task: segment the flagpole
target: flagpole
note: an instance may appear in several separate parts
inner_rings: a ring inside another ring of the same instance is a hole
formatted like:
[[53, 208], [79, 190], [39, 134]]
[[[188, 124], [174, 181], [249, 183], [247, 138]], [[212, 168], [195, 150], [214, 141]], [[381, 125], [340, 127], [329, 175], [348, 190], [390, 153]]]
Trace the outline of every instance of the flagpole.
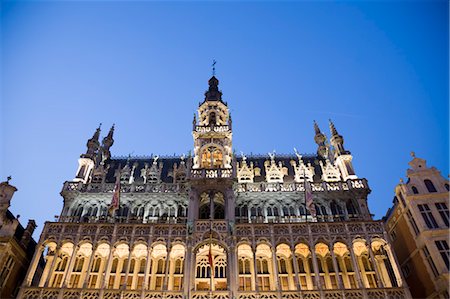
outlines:
[[210, 273], [210, 292], [212, 292], [213, 288], [213, 265], [212, 246], [212, 229], [213, 209], [213, 201], [212, 197], [213, 193], [211, 191], [209, 195], [210, 199], [210, 227], [209, 246], [209, 253]]
[[305, 219], [306, 223], [308, 222], [307, 215], [308, 208], [307, 207], [306, 196], [307, 198], [306, 193], [306, 176], [305, 169], [303, 169], [304, 183], [304, 195], [305, 201], [304, 199], [305, 205]]

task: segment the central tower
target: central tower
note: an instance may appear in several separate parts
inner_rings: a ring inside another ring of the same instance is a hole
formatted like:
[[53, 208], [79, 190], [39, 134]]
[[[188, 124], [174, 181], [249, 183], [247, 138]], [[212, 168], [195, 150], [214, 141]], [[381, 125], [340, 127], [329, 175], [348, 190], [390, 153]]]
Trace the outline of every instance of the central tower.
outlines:
[[205, 94], [205, 100], [199, 105], [198, 112], [198, 120], [194, 114], [193, 127], [194, 151], [193, 169], [208, 169], [219, 168], [232, 169], [232, 138], [231, 117], [226, 102], [222, 101], [222, 93], [218, 88], [219, 81], [214, 75], [208, 80], [209, 87]]

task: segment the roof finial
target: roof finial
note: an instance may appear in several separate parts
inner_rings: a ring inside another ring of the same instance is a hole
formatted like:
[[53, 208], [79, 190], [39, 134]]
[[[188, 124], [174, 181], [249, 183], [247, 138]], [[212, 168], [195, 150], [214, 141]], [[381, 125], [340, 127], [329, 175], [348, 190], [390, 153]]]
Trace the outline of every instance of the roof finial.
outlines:
[[212, 76], [215, 76], [215, 66], [217, 62], [214, 58], [213, 60], [212, 67]]
[[415, 157], [415, 152], [413, 151], [412, 150], [410, 154], [411, 156], [411, 157], [415, 158], [416, 156]]
[[9, 176], [7, 178], [7, 183], [9, 183], [9, 182], [12, 178], [13, 177]]

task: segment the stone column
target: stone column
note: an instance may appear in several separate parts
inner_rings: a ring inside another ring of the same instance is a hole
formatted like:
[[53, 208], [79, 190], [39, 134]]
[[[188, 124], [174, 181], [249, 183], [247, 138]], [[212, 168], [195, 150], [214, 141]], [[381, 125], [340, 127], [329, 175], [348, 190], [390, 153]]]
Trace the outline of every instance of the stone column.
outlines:
[[316, 285], [319, 290], [322, 290], [323, 288], [322, 284], [321, 286], [319, 270], [317, 262], [317, 258], [315, 250], [315, 247], [313, 247], [311, 251], [313, 265], [315, 276]]
[[362, 256], [358, 256], [357, 259], [358, 267], [359, 265], [362, 281], [363, 283], [366, 288], [370, 288], [370, 285], [367, 276], [366, 271], [364, 267], [364, 265], [362, 261]]
[[[103, 289], [107, 288], [108, 283], [111, 270], [112, 266], [113, 259], [113, 255], [116, 249], [115, 247], [111, 247], [109, 251], [109, 255], [107, 261], [105, 271], [105, 273], [102, 273], [102, 275], [101, 288]], [[100, 298], [102, 298], [101, 296]]]
[[259, 286], [257, 273], [258, 271], [257, 264], [256, 247], [255, 245], [252, 246], [253, 260], [253, 266], [254, 270], [253, 274], [255, 283], [255, 291], [258, 292], [259, 292]]
[[376, 265], [380, 271], [381, 272], [380, 275], [382, 278], [384, 288], [385, 287], [391, 288], [392, 286], [392, 284], [388, 273], [386, 267], [384, 260], [385, 259], [384, 256], [376, 255], [375, 257]]
[[337, 258], [342, 270], [342, 279], [343, 287], [346, 288], [351, 288], [351, 284], [348, 275], [347, 266], [346, 268], [345, 260], [343, 256], [339, 256], [335, 258]]
[[272, 265], [273, 273], [270, 274], [272, 274], [273, 282], [275, 289], [276, 290], [281, 290], [281, 287], [279, 279], [278, 266], [278, 261], [276, 255], [276, 247], [275, 249], [272, 244], [271, 248], [272, 254]]
[[292, 263], [294, 271], [294, 281], [295, 289], [297, 290], [301, 290], [300, 284], [299, 273], [299, 267], [297, 257], [295, 254], [295, 247], [291, 247], [292, 259]]
[[89, 278], [92, 266], [92, 263], [95, 257], [96, 246], [93, 246], [92, 250], [87, 267], [87, 269], [83, 269], [82, 273], [81, 274], [81, 278], [83, 278], [85, 272], [86, 274], [84, 278], [85, 279], [80, 279], [80, 281], [83, 281], [82, 288], [87, 288], [87, 286], [89, 282]]
[[362, 283], [361, 272], [355, 255], [352, 248], [349, 249], [353, 265], [353, 267], [355, 275], [357, 282], [359, 288], [365, 289], [365, 285]]
[[[51, 262], [51, 266], [50, 266], [49, 270], [45, 279], [44, 287], [49, 287], [50, 280], [53, 273], [56, 265], [56, 261], [59, 257], [60, 253], [60, 249], [61, 249], [60, 245], [57, 245], [56, 249], [55, 247], [55, 252], [53, 258]], [[42, 279], [41, 281], [43, 281]]]
[[152, 248], [150, 247], [148, 247], [147, 255], [145, 264], [144, 279], [143, 288], [144, 290], [148, 290], [149, 288], [149, 282], [148, 284], [150, 270], [152, 258], [151, 259]]
[[[35, 253], [28, 269], [28, 271], [25, 278], [23, 286], [31, 286], [33, 278], [39, 262], [41, 256], [45, 248], [41, 242], [36, 246], [36, 248]], [[45, 279], [42, 281], [45, 282]], [[46, 266], [47, 268], [47, 263]]]
[[380, 275], [378, 266], [373, 253], [372, 247], [369, 243], [368, 248], [370, 260], [374, 268], [376, 276], [376, 284], [378, 288], [383, 288], [383, 280], [382, 280]]
[[167, 290], [168, 288], [169, 273], [170, 259], [170, 255], [171, 247], [170, 240], [167, 247], [167, 252], [165, 264], [165, 274], [163, 284], [163, 290]]
[[133, 248], [133, 244], [130, 244], [129, 247], [129, 252], [126, 265], [125, 266], [125, 275], [124, 284], [120, 287], [125, 290], [127, 289], [128, 282], [127, 284], [129, 273], [130, 267], [132, 255]]
[[236, 277], [236, 275], [238, 272], [238, 266], [236, 262], [236, 258], [237, 254], [236, 249], [233, 244], [231, 244], [228, 249], [227, 254], [228, 252], [227, 259], [227, 276], [228, 286], [231, 286], [230, 291], [232, 292], [231, 296], [233, 297], [237, 294], [238, 286], [238, 281]]
[[403, 286], [402, 279], [401, 275], [397, 266], [398, 265], [396, 260], [393, 254], [392, 253], [391, 248], [389, 244], [387, 244], [383, 246], [384, 250], [385, 250], [388, 257], [388, 261], [389, 261], [392, 267], [394, 274], [396, 278], [398, 287], [399, 287]]
[[183, 274], [184, 272], [183, 281], [183, 294], [185, 298], [190, 298], [190, 293], [192, 286], [191, 280], [195, 280], [191, 277], [192, 271], [192, 266], [193, 258], [195, 261], [195, 257], [192, 256], [192, 247], [190, 243], [190, 241], [188, 241], [186, 247], [186, 253], [184, 261]]
[[338, 265], [336, 258], [336, 256], [334, 252], [333, 247], [331, 247], [330, 254], [331, 254], [334, 271], [335, 275], [335, 279], [337, 280], [337, 284], [339, 289], [343, 289], [343, 285], [342, 282]]
[[63, 287], [67, 287], [70, 281], [70, 277], [74, 266], [75, 259], [76, 259], [79, 248], [78, 244], [76, 247], [75, 245], [67, 268], [63, 276], [63, 280], [62, 278], [63, 283]]

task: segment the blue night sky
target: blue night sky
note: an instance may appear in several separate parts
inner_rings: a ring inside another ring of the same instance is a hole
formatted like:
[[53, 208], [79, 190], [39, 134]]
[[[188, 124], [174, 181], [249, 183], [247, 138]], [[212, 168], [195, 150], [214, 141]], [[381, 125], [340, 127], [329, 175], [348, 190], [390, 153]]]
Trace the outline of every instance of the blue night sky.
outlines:
[[372, 192], [369, 196], [369, 206], [376, 219], [381, 218], [392, 204], [393, 191], [400, 178], [405, 178], [411, 151], [439, 169], [447, 179], [449, 171], [448, 1], [263, 2], [156, 2], [82, 1], [78, 2], [52, 1], [1, 1], [1, 125], [0, 178], [13, 177], [11, 183], [19, 189], [12, 201], [11, 212], [21, 215], [23, 225], [30, 217], [37, 220], [39, 234], [44, 223], [60, 213], [63, 201], [59, 194], [64, 181], [74, 179], [80, 154], [86, 152], [86, 143], [99, 123], [103, 123], [102, 138], [112, 124], [116, 124], [115, 143], [111, 149], [113, 156], [188, 153], [192, 148], [192, 117], [207, 88], [212, 59], [217, 59], [217, 78], [233, 117], [234, 148], [237, 153], [293, 153], [294, 146], [302, 153], [315, 153], [313, 119], [329, 137], [328, 118], [332, 119], [352, 154], [357, 176], [368, 179]]

